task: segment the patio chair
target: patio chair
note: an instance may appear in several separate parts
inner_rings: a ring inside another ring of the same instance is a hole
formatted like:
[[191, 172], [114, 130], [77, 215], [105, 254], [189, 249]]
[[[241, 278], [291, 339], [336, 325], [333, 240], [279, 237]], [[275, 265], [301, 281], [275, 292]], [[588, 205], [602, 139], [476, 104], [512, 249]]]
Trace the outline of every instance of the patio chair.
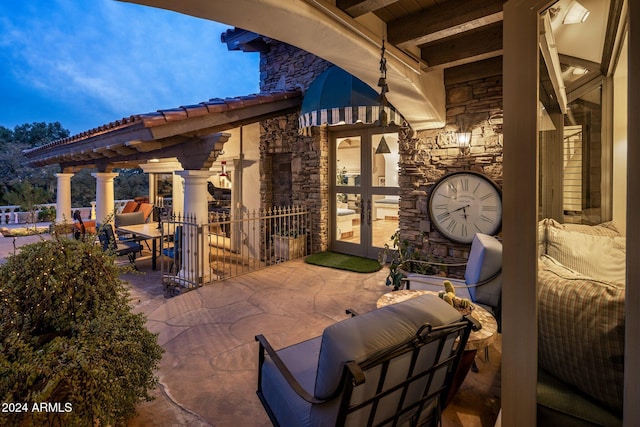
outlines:
[[408, 274], [404, 281], [407, 289], [440, 291], [444, 289], [444, 281], [448, 280], [453, 284], [457, 296], [468, 299], [488, 310], [492, 313], [500, 326], [501, 295], [502, 281], [501, 271], [502, 259], [502, 243], [494, 237], [484, 234], [478, 233], [474, 236], [465, 270], [464, 281], [440, 276], [426, 275], [415, 273]]
[[350, 318], [327, 327], [321, 336], [276, 351], [262, 334], [255, 337], [259, 345], [258, 387], [257, 393], [274, 426], [324, 426], [345, 425], [354, 426], [377, 425], [438, 425], [441, 412], [473, 323], [435, 295], [424, 295], [419, 297]]
[[117, 257], [127, 255], [130, 263], [135, 265], [135, 254], [142, 251], [142, 245], [134, 241], [120, 242], [116, 240], [113, 229], [112, 224], [103, 224], [99, 230], [98, 237], [104, 251], [108, 251], [114, 253]]
[[73, 213], [73, 218], [76, 222], [74, 225], [74, 237], [77, 241], [78, 240], [85, 237], [86, 233], [86, 228], [82, 219], [81, 214], [79, 210], [75, 210]]
[[139, 205], [137, 202], [133, 201], [127, 201], [120, 213], [129, 213], [134, 212], [137, 210], [138, 210]]
[[169, 274], [175, 265], [176, 273], [181, 270], [182, 246], [182, 230], [183, 226], [177, 226], [174, 232], [173, 241], [173, 246], [169, 247], [163, 249], [163, 255], [171, 259], [171, 265], [170, 263]]

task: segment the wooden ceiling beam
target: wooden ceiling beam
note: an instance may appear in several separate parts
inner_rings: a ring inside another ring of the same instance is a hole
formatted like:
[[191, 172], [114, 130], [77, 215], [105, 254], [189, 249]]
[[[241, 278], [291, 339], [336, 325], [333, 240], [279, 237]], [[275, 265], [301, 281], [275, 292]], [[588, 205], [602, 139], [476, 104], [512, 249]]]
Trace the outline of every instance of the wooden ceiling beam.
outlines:
[[399, 0], [336, 0], [336, 6], [354, 18], [383, 8], [384, 7], [397, 2]]
[[125, 144], [126, 147], [132, 148], [140, 152], [146, 152], [158, 150], [163, 147], [162, 143], [158, 141], [148, 141], [135, 140], [131, 141], [127, 141]]
[[489, 0], [477, 1], [471, 6], [469, 0], [451, 0], [420, 12], [403, 17], [388, 23], [388, 38], [389, 42], [401, 48], [407, 48], [411, 46], [420, 45], [428, 43], [498, 22], [503, 21], [503, 5], [506, 0]]
[[445, 68], [452, 66], [456, 66], [501, 55], [503, 46], [503, 33], [502, 22], [497, 22], [486, 26], [421, 46], [421, 57], [428, 65], [430, 69]]

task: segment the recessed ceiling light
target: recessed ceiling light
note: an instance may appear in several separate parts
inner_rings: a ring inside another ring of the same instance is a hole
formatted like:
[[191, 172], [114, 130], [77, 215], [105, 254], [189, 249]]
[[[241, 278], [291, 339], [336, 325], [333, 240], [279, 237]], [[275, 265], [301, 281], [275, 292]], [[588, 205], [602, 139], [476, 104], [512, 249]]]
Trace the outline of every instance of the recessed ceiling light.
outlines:
[[563, 24], [573, 24], [584, 23], [587, 19], [590, 13], [590, 11], [581, 4], [578, 1], [574, 0], [570, 5], [564, 18]]

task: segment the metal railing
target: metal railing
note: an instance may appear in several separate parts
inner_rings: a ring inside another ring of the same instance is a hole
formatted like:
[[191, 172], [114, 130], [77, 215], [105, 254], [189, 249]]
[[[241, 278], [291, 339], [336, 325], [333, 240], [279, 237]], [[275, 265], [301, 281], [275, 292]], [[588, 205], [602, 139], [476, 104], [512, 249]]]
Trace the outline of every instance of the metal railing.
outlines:
[[203, 285], [258, 270], [277, 263], [306, 256], [311, 245], [310, 230], [310, 217], [306, 208], [298, 206], [289, 206], [232, 215], [226, 212], [210, 212], [208, 224], [199, 224], [193, 216], [172, 216], [162, 221], [161, 266], [165, 296], [172, 296]]

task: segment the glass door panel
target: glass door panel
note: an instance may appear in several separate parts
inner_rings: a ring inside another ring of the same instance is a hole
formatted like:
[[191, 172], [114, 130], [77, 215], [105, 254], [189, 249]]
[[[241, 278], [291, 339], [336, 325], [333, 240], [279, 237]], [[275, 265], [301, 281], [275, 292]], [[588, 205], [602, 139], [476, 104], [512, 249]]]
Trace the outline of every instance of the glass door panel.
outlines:
[[399, 160], [398, 139], [398, 133], [375, 134], [371, 136], [371, 199], [371, 247], [366, 256], [373, 257], [388, 244], [391, 248], [393, 244], [391, 237], [399, 226], [398, 165]]
[[335, 174], [336, 178], [335, 187], [335, 205], [333, 222], [335, 231], [335, 241], [343, 242], [359, 246], [361, 242], [361, 232], [360, 228], [362, 212], [361, 205], [362, 196], [359, 190], [361, 186], [361, 176], [362, 138], [358, 135], [336, 138], [335, 151]]
[[361, 235], [360, 228], [362, 211], [361, 206], [361, 202], [362, 198], [360, 193], [336, 193], [336, 210], [334, 220], [334, 224], [336, 224], [336, 235], [335, 240], [355, 244], [360, 244], [361, 240]]
[[380, 128], [363, 128], [355, 132], [350, 131], [336, 132], [332, 137], [334, 159], [332, 165], [336, 183], [332, 186], [332, 250], [376, 259], [380, 250], [384, 248], [385, 243], [392, 244], [391, 237], [398, 227], [398, 211], [399, 207], [398, 186], [398, 136], [397, 132], [380, 133]]

